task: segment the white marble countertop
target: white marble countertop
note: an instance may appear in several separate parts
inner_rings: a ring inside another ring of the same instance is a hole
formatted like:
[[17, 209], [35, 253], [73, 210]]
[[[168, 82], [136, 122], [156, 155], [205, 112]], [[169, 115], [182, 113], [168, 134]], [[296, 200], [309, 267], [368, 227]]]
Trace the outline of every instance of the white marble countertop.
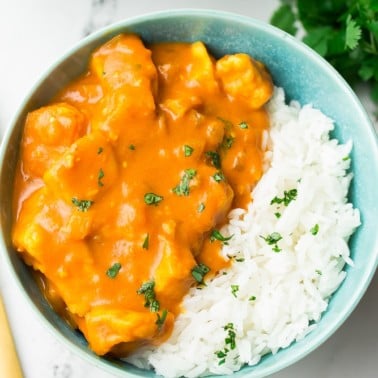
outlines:
[[[110, 22], [157, 10], [180, 8], [211, 8], [239, 13], [267, 21], [279, 0], [140, 0], [135, 2], [123, 0], [0, 0], [0, 70], [1, 74], [0, 89], [0, 135], [2, 135], [7, 125], [23, 98], [45, 69], [49, 66], [73, 44], [89, 32]], [[378, 274], [376, 274], [367, 292], [355, 311], [339, 330], [326, 342], [314, 352], [299, 362], [274, 375], [277, 378], [301, 377], [312, 378], [352, 378], [356, 377], [367, 378], [378, 377]], [[48, 329], [43, 326], [23, 297], [4, 264], [0, 262], [0, 283], [22, 367], [26, 378], [111, 378], [105, 373], [81, 359], [59, 342]], [[367, 95], [362, 91], [360, 95], [368, 111], [372, 112], [372, 106], [367, 99]]]

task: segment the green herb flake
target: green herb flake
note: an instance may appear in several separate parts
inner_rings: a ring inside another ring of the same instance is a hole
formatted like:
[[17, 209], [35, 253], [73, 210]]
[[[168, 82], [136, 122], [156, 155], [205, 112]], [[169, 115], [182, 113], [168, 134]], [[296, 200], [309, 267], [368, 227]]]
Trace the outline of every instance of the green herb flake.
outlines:
[[122, 266], [121, 265], [118, 261], [117, 263], [114, 263], [106, 272], [106, 274], [109, 278], [114, 279], [118, 274]]
[[317, 269], [318, 270], [315, 270], [316, 273], [321, 276], [322, 274], [322, 272], [321, 271]]
[[94, 203], [94, 201], [90, 200], [80, 200], [74, 197], [71, 201], [72, 201], [73, 205], [77, 207], [79, 211], [83, 212], [87, 212], [89, 209]]
[[315, 50], [333, 65], [346, 80], [353, 86], [366, 82], [371, 89], [370, 94], [373, 101], [378, 103], [378, 7], [377, 0], [329, 0], [325, 1], [311, 0], [281, 0], [282, 5], [275, 11], [270, 20], [272, 24], [294, 35], [298, 34], [298, 30], [302, 35], [302, 41]]
[[201, 213], [205, 210], [205, 205], [202, 201], [198, 206], [197, 210], [200, 214]]
[[220, 171], [218, 171], [212, 176], [215, 181], [219, 183], [220, 182], [225, 180], [224, 174]]
[[135, 150], [136, 148], [134, 144], [130, 144], [129, 147], [130, 150]]
[[103, 151], [103, 147], [98, 147], [97, 154], [101, 154]]
[[222, 146], [226, 149], [230, 149], [232, 146], [234, 142], [235, 138], [229, 135], [225, 135], [222, 142]]
[[192, 148], [192, 147], [188, 145], [184, 145], [184, 156], [187, 157], [191, 156], [194, 150], [194, 148]]
[[248, 129], [248, 123], [244, 121], [243, 121], [239, 123], [239, 127], [242, 129]]
[[211, 151], [207, 151], [206, 154], [207, 157], [211, 159], [210, 160], [212, 164], [215, 168], [220, 169], [221, 167], [221, 163], [220, 156], [217, 152]]
[[292, 190], [284, 191], [284, 197], [281, 198], [276, 196], [271, 200], [270, 204], [284, 204], [284, 206], [288, 206], [290, 202], [296, 199], [297, 197], [297, 189], [290, 189]]
[[275, 212], [274, 214], [277, 219], [281, 217], [282, 214], [279, 212]]
[[165, 309], [163, 309], [161, 316], [157, 311], [157, 319], [155, 323], [157, 326], [159, 331], [161, 330], [164, 324], [167, 317], [168, 311]]
[[191, 270], [191, 273], [193, 277], [199, 284], [203, 284], [205, 275], [210, 271], [210, 268], [204, 264], [202, 263], [201, 263], [197, 265]]
[[218, 230], [214, 229], [213, 229], [210, 236], [210, 241], [213, 242], [216, 240], [220, 241], [221, 242], [226, 245], [227, 245], [229, 240], [234, 236], [232, 235], [228, 237], [223, 236]]
[[279, 242], [282, 238], [282, 237], [279, 233], [275, 232], [274, 232], [264, 237], [265, 236], [260, 236], [267, 244], [272, 246], [272, 250], [277, 253], [281, 251], [282, 249], [278, 247], [278, 240]]
[[152, 205], [156, 206], [165, 198], [162, 196], [160, 196], [154, 193], [150, 192], [144, 195], [144, 202], [148, 205]]
[[228, 323], [225, 327], [224, 325], [224, 330], [228, 332], [228, 337], [225, 338], [225, 344], [229, 346], [231, 350], [234, 350], [236, 347], [236, 334], [234, 330], [234, 326], [233, 323]]
[[316, 236], [319, 230], [319, 226], [320, 225], [316, 224], [310, 229], [311, 234], [315, 236], [315, 234]]
[[350, 160], [350, 156], [346, 156], [342, 158], [343, 161], [347, 161]]
[[256, 296], [252, 296], [254, 295], [250, 296], [248, 300], [251, 301], [255, 301], [256, 300]]
[[155, 282], [153, 280], [143, 283], [141, 286], [137, 291], [137, 294], [144, 295], [145, 301], [144, 307], [149, 307], [149, 308], [151, 312], [158, 312], [160, 308], [160, 304], [159, 303], [156, 299], [155, 291], [154, 290]]
[[103, 187], [104, 185], [102, 181], [102, 179], [103, 179], [105, 175], [103, 170], [101, 167], [98, 173], [98, 185], [99, 187]]
[[237, 295], [237, 294], [239, 290], [239, 285], [231, 285], [231, 292], [232, 294], [236, 299]]
[[144, 249], [148, 250], [149, 248], [149, 234], [147, 233], [143, 242], [142, 247]]
[[190, 193], [190, 181], [196, 176], [197, 172], [195, 169], [190, 168], [185, 170], [180, 182], [177, 186], [172, 189], [172, 190], [176, 195], [181, 196], [188, 196]]

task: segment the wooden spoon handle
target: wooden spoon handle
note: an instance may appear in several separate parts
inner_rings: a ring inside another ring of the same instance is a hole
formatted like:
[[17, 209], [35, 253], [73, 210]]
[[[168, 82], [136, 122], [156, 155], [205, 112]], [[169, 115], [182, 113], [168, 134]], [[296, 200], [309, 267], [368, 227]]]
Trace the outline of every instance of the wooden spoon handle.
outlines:
[[10, 329], [8, 320], [5, 311], [3, 301], [0, 294], [0, 352], [1, 350], [0, 359], [0, 377], [13, 378], [22, 378], [23, 376], [19, 361], [13, 340]]

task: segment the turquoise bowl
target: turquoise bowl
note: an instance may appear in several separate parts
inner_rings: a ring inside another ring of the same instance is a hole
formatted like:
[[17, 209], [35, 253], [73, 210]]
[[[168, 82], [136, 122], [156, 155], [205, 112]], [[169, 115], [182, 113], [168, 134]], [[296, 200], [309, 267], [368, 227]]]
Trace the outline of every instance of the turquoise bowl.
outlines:
[[302, 340], [275, 354], [265, 356], [257, 366], [245, 367], [233, 376], [263, 377], [278, 371], [305, 356], [329, 338], [344, 321], [356, 306], [367, 288], [377, 267], [378, 259], [378, 235], [377, 230], [378, 198], [377, 194], [378, 172], [378, 149], [377, 136], [362, 106], [354, 93], [336, 71], [313, 51], [284, 32], [264, 23], [242, 16], [208, 10], [178, 10], [152, 14], [122, 21], [93, 34], [80, 42], [56, 63], [33, 88], [9, 126], [1, 147], [0, 199], [1, 203], [1, 251], [21, 289], [42, 321], [77, 354], [115, 376], [129, 377], [134, 376], [153, 377], [153, 373], [135, 368], [121, 361], [101, 358], [93, 354], [80, 334], [72, 330], [47, 304], [33, 279], [30, 269], [26, 267], [12, 248], [10, 234], [12, 217], [11, 212], [12, 184], [23, 126], [26, 113], [48, 102], [57, 91], [86, 69], [90, 53], [98, 46], [120, 32], [133, 32], [141, 35], [146, 43], [165, 41], [204, 41], [212, 54], [218, 57], [228, 53], [245, 52], [264, 62], [270, 70], [275, 84], [284, 88], [288, 99], [298, 100], [302, 104], [310, 103], [336, 121], [334, 136], [342, 142], [353, 139], [352, 167], [354, 177], [350, 190], [350, 199], [361, 212], [362, 225], [350, 240], [350, 244], [354, 267], [347, 267], [348, 275], [331, 300], [328, 308], [314, 330]]

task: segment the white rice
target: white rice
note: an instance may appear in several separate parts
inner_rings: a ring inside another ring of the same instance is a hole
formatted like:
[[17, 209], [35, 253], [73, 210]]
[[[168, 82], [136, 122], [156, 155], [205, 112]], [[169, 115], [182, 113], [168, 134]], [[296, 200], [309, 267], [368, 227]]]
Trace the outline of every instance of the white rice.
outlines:
[[[270, 132], [266, 136], [265, 173], [252, 193], [253, 200], [247, 210], [235, 209], [229, 215], [229, 224], [222, 229], [222, 235], [234, 235], [221, 252], [226, 256], [234, 256], [234, 261], [228, 272], [222, 272], [202, 289], [192, 288], [183, 301], [184, 312], [178, 316], [173, 332], [168, 341], [158, 347], [146, 347], [139, 350], [126, 360], [142, 368], [154, 368], [157, 374], [167, 377], [194, 377], [210, 374], [230, 374], [245, 365], [256, 365], [264, 354], [273, 353], [302, 338], [312, 330], [326, 308], [330, 297], [347, 275], [343, 270], [345, 263], [354, 265], [349, 256], [348, 239], [360, 223], [359, 211], [347, 202], [347, 193], [352, 174], [348, 172], [352, 142], [342, 145], [328, 136], [333, 127], [332, 121], [320, 112], [308, 105], [301, 108], [296, 102], [285, 106], [283, 89], [277, 89], [268, 106], [271, 122]], [[297, 197], [286, 206], [269, 203], [275, 196], [283, 198], [283, 192], [297, 189]], [[278, 232], [283, 238], [276, 244], [282, 251], [276, 252], [262, 237]], [[229, 332], [223, 327], [232, 322], [235, 335], [235, 350], [224, 344]], [[228, 349], [223, 364], [216, 353], [223, 350]], [[318, 224], [318, 233], [314, 236], [311, 230]], [[281, 214], [280, 219], [275, 216], [276, 212]], [[237, 290], [233, 295], [231, 285]]]

